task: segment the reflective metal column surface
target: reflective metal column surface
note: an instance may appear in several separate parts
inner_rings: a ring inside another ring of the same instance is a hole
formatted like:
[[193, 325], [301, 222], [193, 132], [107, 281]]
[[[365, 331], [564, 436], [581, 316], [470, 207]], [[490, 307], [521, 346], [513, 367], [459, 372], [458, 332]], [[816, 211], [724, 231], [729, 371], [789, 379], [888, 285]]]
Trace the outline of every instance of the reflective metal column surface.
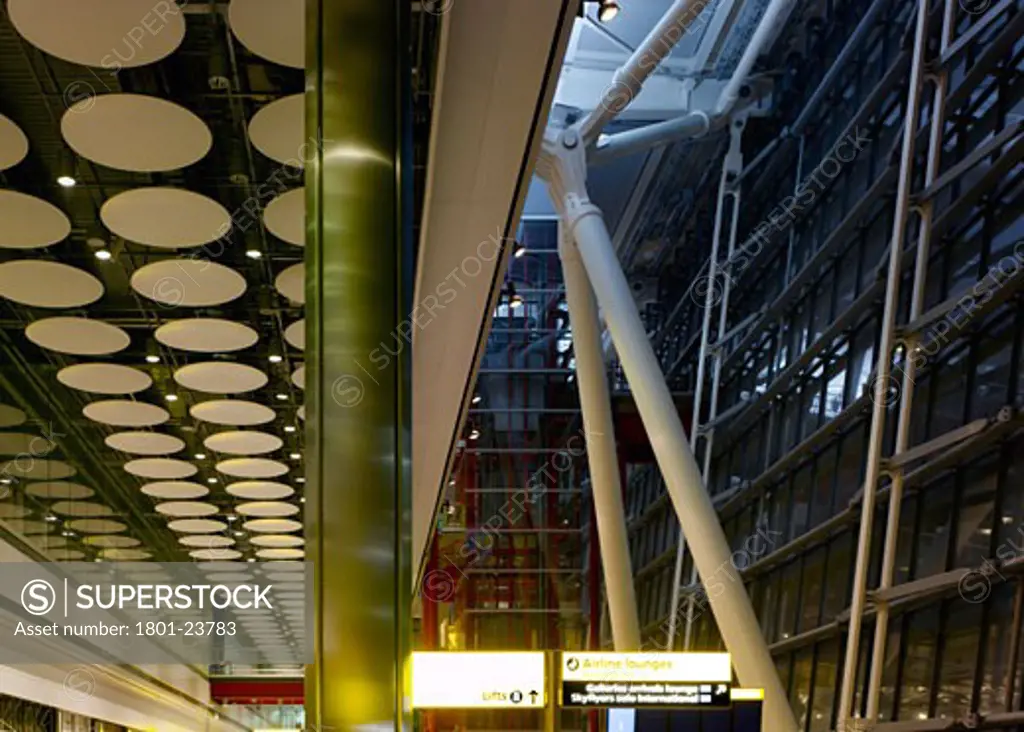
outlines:
[[408, 344], [395, 338], [408, 307], [411, 231], [404, 183], [407, 121], [404, 75], [408, 73], [403, 36], [408, 4], [393, 0], [307, 0], [306, 135], [317, 154], [306, 156], [307, 244], [306, 248], [307, 478], [306, 526], [308, 558], [316, 565], [314, 664], [306, 669], [307, 728], [336, 730], [397, 729], [407, 723], [402, 710], [404, 667], [409, 652], [410, 630], [408, 403]]

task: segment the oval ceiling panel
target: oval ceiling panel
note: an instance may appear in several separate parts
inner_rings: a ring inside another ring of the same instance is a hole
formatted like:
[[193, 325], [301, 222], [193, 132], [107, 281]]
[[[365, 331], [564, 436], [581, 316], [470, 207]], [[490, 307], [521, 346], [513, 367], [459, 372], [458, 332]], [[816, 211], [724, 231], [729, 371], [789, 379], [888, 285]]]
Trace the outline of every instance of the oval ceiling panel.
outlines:
[[42, 199], [12, 190], [0, 190], [0, 219], [4, 224], [0, 229], [0, 248], [19, 249], [31, 249], [49, 246], [64, 240], [70, 233], [71, 227], [70, 221], [63, 211]]
[[0, 432], [0, 455], [11, 456], [21, 456], [26, 460], [47, 455], [55, 449], [56, 445], [42, 436], [29, 433], [11, 432]]
[[141, 561], [146, 560], [152, 557], [152, 553], [148, 551], [140, 549], [124, 548], [107, 548], [100, 551], [100, 555], [103, 559], [113, 561]]
[[68, 522], [68, 527], [74, 531], [87, 534], [115, 534], [125, 531], [128, 527], [123, 523], [109, 519], [95, 518], [85, 518]]
[[263, 559], [299, 559], [305, 556], [304, 550], [295, 548], [266, 548], [256, 552], [257, 556]]
[[291, 378], [293, 383], [300, 389], [305, 389], [305, 366], [301, 366], [296, 369]]
[[99, 536], [92, 536], [84, 538], [83, 542], [88, 545], [97, 547], [108, 548], [128, 548], [138, 546], [142, 543], [137, 539], [127, 536], [105, 535]]
[[299, 511], [299, 507], [285, 502], [275, 501], [258, 501], [238, 504], [235, 511], [240, 515], [247, 516], [273, 518], [281, 518], [296, 515]]
[[57, 548], [46, 551], [50, 558], [56, 561], [79, 561], [85, 558], [85, 553], [78, 550], [63, 548]]
[[101, 207], [100, 216], [104, 224], [110, 231], [127, 240], [156, 248], [168, 249], [189, 248], [205, 245], [227, 234], [231, 227], [231, 214], [215, 200], [194, 192], [176, 188], [152, 187], [128, 190], [109, 199]]
[[58, 480], [72, 476], [77, 472], [75, 468], [64, 462], [56, 460], [51, 460], [29, 457], [29, 459], [19, 458], [15, 460], [0, 464], [0, 474], [17, 478], [47, 481], [52, 480]]
[[280, 462], [263, 458], [233, 458], [217, 463], [216, 470], [226, 475], [243, 478], [251, 478], [255, 479], [276, 477], [286, 474], [289, 470], [288, 466]]
[[140, 295], [170, 308], [179, 307], [212, 307], [230, 302], [241, 296], [246, 291], [246, 282], [243, 276], [231, 268], [207, 260], [193, 259], [170, 259], [151, 263], [140, 268], [131, 276], [131, 286]]
[[180, 533], [216, 533], [227, 529], [227, 524], [221, 521], [198, 518], [193, 518], [189, 519], [181, 519], [168, 522], [168, 528], [172, 531]]
[[174, 436], [154, 432], [140, 431], [114, 433], [105, 438], [105, 444], [113, 449], [130, 454], [147, 455], [168, 455], [181, 451], [185, 446], [184, 441]]
[[171, 348], [192, 352], [207, 353], [223, 353], [242, 350], [256, 344], [259, 338], [258, 333], [253, 329], [243, 324], [216, 318], [193, 318], [169, 322], [157, 329], [154, 334], [157, 341]]
[[233, 538], [217, 535], [192, 534], [180, 537], [178, 541], [182, 545], [195, 548], [221, 548], [233, 546], [235, 542]]
[[305, 406], [303, 405], [298, 408], [297, 412], [297, 416], [298, 416], [300, 420], [305, 421], [306, 414], [305, 413]]
[[99, 280], [87, 271], [61, 263], [42, 260], [14, 260], [0, 264], [0, 296], [29, 307], [50, 308], [74, 308], [83, 307], [100, 299], [104, 292], [104, 286]]
[[249, 531], [260, 533], [289, 533], [299, 531], [303, 528], [302, 522], [290, 519], [266, 518], [260, 518], [251, 520], [243, 524], [243, 528]]
[[261, 108], [252, 118], [249, 124], [248, 133], [253, 146], [270, 159], [282, 164], [297, 168], [303, 168], [307, 159], [311, 159], [315, 153], [307, 142], [305, 130], [305, 94], [299, 93], [281, 98]]
[[57, 373], [58, 381], [70, 388], [91, 393], [104, 394], [130, 394], [145, 390], [152, 385], [152, 378], [146, 373], [138, 369], [116, 364], [84, 363], [66, 367]]
[[8, 405], [0, 404], [0, 428], [4, 428], [18, 426], [24, 423], [27, 418], [24, 412], [17, 408]]
[[111, 93], [87, 97], [70, 106], [61, 119], [61, 132], [68, 145], [80, 156], [95, 163], [114, 169], [143, 173], [162, 172], [184, 168], [202, 159], [212, 147], [212, 135], [208, 127], [199, 117], [180, 105], [158, 97], [136, 94]]
[[212, 561], [221, 561], [241, 558], [242, 555], [240, 551], [224, 548], [217, 549], [200, 549], [188, 552], [190, 556], [196, 559]]
[[278, 436], [263, 432], [246, 430], [223, 432], [212, 435], [204, 440], [204, 446], [211, 451], [222, 453], [245, 456], [266, 454], [280, 449], [284, 441]]
[[60, 353], [85, 356], [109, 355], [123, 350], [130, 345], [130, 338], [126, 332], [120, 328], [101, 321], [78, 317], [53, 317], [34, 321], [25, 330], [25, 334], [28, 339], [40, 347]]
[[90, 403], [83, 408], [83, 415], [94, 421], [104, 424], [122, 427], [148, 427], [162, 424], [170, 419], [170, 414], [161, 407], [146, 403], [127, 400], [105, 400]]
[[143, 458], [127, 462], [124, 466], [125, 471], [131, 474], [145, 478], [173, 480], [191, 477], [198, 472], [198, 467], [188, 462], [170, 458]]
[[296, 303], [301, 304], [305, 304], [305, 272], [303, 263], [299, 263], [291, 266], [282, 271], [275, 279], [275, 288], [284, 296], [288, 299]]
[[289, 535], [268, 534], [255, 536], [250, 539], [250, 543], [257, 546], [266, 547], [277, 547], [279, 548], [304, 546], [304, 539], [300, 537]]
[[94, 495], [94, 491], [86, 486], [77, 483], [61, 481], [53, 481], [49, 482], [40, 482], [28, 484], [25, 490], [30, 495], [40, 498], [52, 500], [78, 500], [88, 498]]
[[215, 394], [237, 394], [256, 390], [266, 385], [268, 378], [266, 374], [253, 367], [237, 363], [213, 361], [189, 364], [174, 372], [174, 380], [183, 387], [197, 391]]
[[[48, 54], [70, 62], [113, 72], [154, 63], [173, 53], [180, 46], [185, 34], [184, 14], [178, 9], [173, 12], [155, 13], [153, 0], [8, 0], [7, 8], [12, 24], [27, 41]], [[79, 96], [85, 96], [84, 91], [79, 89]]]
[[12, 503], [0, 502], [0, 519], [20, 519], [26, 517], [32, 513], [31, 509], [21, 505]]
[[238, 481], [227, 486], [226, 491], [230, 494], [243, 499], [260, 501], [265, 500], [275, 500], [289, 497], [295, 492], [292, 487], [282, 483], [270, 481]]
[[201, 484], [187, 481], [157, 481], [142, 485], [141, 492], [154, 498], [167, 499], [178, 501], [202, 498], [209, 494], [209, 489]]
[[209, 516], [218, 513], [218, 507], [209, 503], [193, 501], [173, 501], [156, 504], [156, 510], [160, 513], [168, 516], [179, 517], [196, 517]]
[[190, 410], [191, 416], [197, 419], [215, 424], [229, 426], [253, 426], [267, 423], [273, 421], [276, 415], [273, 409], [257, 403], [241, 400], [211, 400], [194, 405]]
[[227, 10], [230, 27], [242, 44], [255, 55], [281, 65], [300, 69], [305, 67], [305, 6], [303, 0], [233, 0]]
[[300, 319], [287, 327], [284, 332], [284, 337], [287, 343], [297, 349], [305, 351], [305, 323], [304, 319]]
[[7, 528], [17, 534], [25, 536], [40, 535], [49, 533], [55, 530], [55, 523], [30, 519], [12, 519], [5, 522]]
[[114, 515], [114, 511], [110, 507], [98, 503], [82, 501], [58, 501], [51, 505], [50, 509], [55, 513], [68, 516], [79, 517], [90, 517], [109, 516]]
[[277, 237], [290, 244], [301, 247], [305, 245], [305, 228], [306, 224], [305, 193], [304, 188], [298, 188], [287, 192], [271, 200], [264, 210], [264, 223], [268, 231]]
[[13, 167], [26, 157], [29, 149], [28, 139], [22, 131], [15, 123], [0, 113], [0, 171]]

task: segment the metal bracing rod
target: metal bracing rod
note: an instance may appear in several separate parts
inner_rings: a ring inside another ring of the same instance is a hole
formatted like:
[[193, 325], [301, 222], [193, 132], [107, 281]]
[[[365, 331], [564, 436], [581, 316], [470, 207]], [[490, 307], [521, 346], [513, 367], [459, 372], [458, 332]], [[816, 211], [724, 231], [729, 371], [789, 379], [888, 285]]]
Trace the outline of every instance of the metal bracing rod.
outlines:
[[765, 726], [773, 732], [796, 732], [797, 725], [748, 596], [731, 557], [731, 551], [711, 500], [705, 489], [695, 457], [690, 449], [682, 423], [641, 319], [600, 210], [590, 202], [586, 189], [586, 164], [583, 144], [577, 131], [569, 129], [556, 140], [546, 139], [537, 170], [547, 181], [567, 231], [571, 232], [619, 357], [674, 508], [690, 544], [695, 564], [704, 580], [717, 579], [715, 592], [708, 592], [709, 603], [742, 686], [766, 689]]
[[579, 394], [584, 426], [598, 541], [600, 547], [614, 647], [616, 651], [635, 651], [641, 648], [641, 638], [617, 455], [609, 391], [601, 342], [601, 329], [594, 295], [575, 244], [559, 223], [562, 269], [573, 339]]
[[[891, 471], [890, 495], [883, 555], [878, 590], [883, 592], [892, 586], [896, 559], [904, 482], [904, 465]], [[873, 643], [869, 674], [865, 718], [873, 722], [878, 716], [882, 678], [884, 670], [890, 606], [888, 602], [877, 602]], [[923, 201], [919, 209], [919, 225], [911, 301], [908, 322], [914, 322], [924, 310], [926, 281], [930, 253], [933, 205], [932, 200]], [[935, 180], [940, 168], [943, 139], [945, 104], [948, 77], [944, 70], [940, 70], [934, 80], [934, 85], [924, 186], [925, 190]], [[900, 399], [894, 456], [898, 456], [908, 450], [917, 361], [913, 356], [911, 342], [903, 360], [903, 372], [898, 399]], [[955, 5], [953, 0], [945, 0], [939, 58], [950, 43], [955, 19]]]
[[604, 137], [599, 140], [590, 162], [593, 165], [599, 165], [639, 152], [647, 152], [657, 147], [667, 145], [680, 140], [703, 137], [714, 128], [720, 127], [724, 118], [716, 118], [713, 122], [706, 113], [699, 110], [682, 116]]
[[738, 102], [742, 87], [746, 84], [752, 69], [759, 56], [767, 50], [767, 46], [778, 34], [780, 25], [786, 21], [795, 4], [795, 0], [771, 0], [745, 50], [733, 74], [719, 96], [715, 109], [715, 115], [728, 115]]
[[866, 598], [866, 583], [870, 560], [872, 527], [875, 517], [875, 501], [880, 472], [889, 390], [890, 368], [893, 349], [895, 318], [898, 307], [901, 264], [909, 211], [916, 135], [918, 126], [924, 59], [928, 33], [929, 0], [919, 0], [905, 113], [896, 199], [890, 247], [885, 299], [877, 354], [876, 377], [873, 387], [873, 402], [862, 506], [852, 592], [851, 610], [837, 718], [838, 727], [843, 730], [851, 719], [860, 645], [860, 635]]

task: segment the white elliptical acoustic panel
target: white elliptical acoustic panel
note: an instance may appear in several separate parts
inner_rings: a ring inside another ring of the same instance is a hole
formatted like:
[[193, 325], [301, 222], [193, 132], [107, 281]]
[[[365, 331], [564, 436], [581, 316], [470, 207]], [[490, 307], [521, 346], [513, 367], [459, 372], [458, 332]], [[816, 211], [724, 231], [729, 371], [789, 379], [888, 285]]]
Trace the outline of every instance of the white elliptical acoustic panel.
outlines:
[[106, 560], [115, 561], [143, 561], [149, 559], [153, 556], [151, 552], [142, 549], [122, 548], [107, 548], [100, 551], [100, 557]]
[[25, 489], [27, 494], [40, 498], [51, 500], [79, 500], [88, 498], [94, 495], [94, 491], [86, 486], [74, 482], [58, 481], [47, 481], [28, 484]]
[[202, 517], [214, 515], [218, 513], [217, 506], [209, 503], [194, 501], [172, 501], [156, 504], [155, 509], [160, 513], [167, 516], [178, 517]]
[[216, 463], [216, 471], [234, 477], [255, 479], [272, 478], [286, 474], [289, 470], [288, 466], [278, 461], [261, 458], [233, 458]]
[[64, 548], [70, 543], [66, 538], [57, 536], [40, 536], [25, 540], [25, 542], [41, 551], [46, 551], [52, 549]]
[[131, 286], [140, 295], [169, 307], [208, 307], [226, 304], [240, 297], [246, 291], [246, 282], [243, 276], [231, 268], [207, 260], [197, 259], [170, 259], [151, 263], [140, 268], [131, 277]]
[[266, 385], [268, 381], [267, 375], [254, 367], [237, 363], [217, 361], [191, 363], [175, 371], [173, 377], [180, 386], [199, 392], [215, 394], [235, 394], [253, 391]]
[[103, 548], [129, 548], [138, 546], [142, 543], [137, 539], [127, 536], [109, 535], [84, 537], [84, 543], [91, 546]]
[[266, 454], [280, 449], [283, 445], [283, 440], [278, 436], [264, 432], [249, 430], [238, 430], [218, 433], [207, 437], [203, 444], [209, 450], [220, 453], [248, 456]]
[[305, 95], [300, 93], [281, 98], [260, 109], [250, 121], [248, 131], [251, 142], [258, 150], [272, 160], [291, 167], [300, 169], [304, 167], [307, 160], [313, 158], [315, 140], [309, 141], [305, 136]]
[[141, 487], [141, 491], [150, 497], [177, 501], [182, 500], [188, 500], [205, 497], [209, 494], [209, 489], [201, 484], [185, 481], [173, 480], [169, 481], [157, 481], [145, 484]]
[[5, 522], [7, 528], [15, 533], [24, 536], [42, 535], [50, 533], [54, 531], [56, 527], [53, 523], [49, 522], [30, 519], [12, 519]]
[[116, 534], [127, 530], [128, 526], [123, 523], [109, 519], [97, 518], [87, 518], [70, 521], [67, 528], [80, 533], [89, 534]]
[[70, 317], [60, 316], [34, 321], [26, 327], [25, 334], [28, 339], [42, 348], [60, 353], [84, 356], [109, 355], [123, 350], [130, 345], [130, 338], [126, 332], [120, 328], [102, 321], [79, 317]]
[[226, 492], [239, 498], [258, 501], [283, 499], [293, 495], [295, 491], [292, 487], [282, 483], [271, 481], [239, 481], [226, 486]]
[[4, 224], [0, 229], [0, 248], [19, 249], [32, 249], [50, 246], [64, 240], [70, 233], [71, 227], [70, 221], [63, 211], [42, 199], [16, 191], [4, 189], [0, 191], [0, 219]]
[[152, 378], [143, 371], [123, 365], [100, 363], [84, 363], [65, 367], [57, 373], [58, 381], [70, 388], [91, 393], [112, 395], [136, 393], [149, 388], [152, 384]]
[[305, 366], [301, 366], [296, 369], [291, 378], [292, 382], [299, 388], [305, 390]]
[[212, 534], [192, 534], [179, 537], [178, 541], [181, 545], [194, 548], [221, 548], [233, 546], [236, 542], [233, 538]]
[[15, 407], [8, 405], [0, 404], [0, 428], [4, 428], [18, 426], [24, 423], [27, 419], [26, 414], [21, 410]]
[[58, 480], [73, 476], [77, 472], [74, 467], [62, 461], [36, 458], [29, 460], [18, 459], [0, 464], [0, 475], [9, 476], [15, 478], [47, 481]]
[[170, 419], [170, 414], [161, 407], [146, 403], [127, 400], [105, 400], [90, 403], [83, 408], [83, 415], [92, 420], [104, 424], [121, 427], [151, 427], [164, 423]]
[[63, 548], [57, 548], [45, 551], [51, 560], [58, 561], [78, 561], [82, 560], [86, 557], [85, 553], [78, 550]]
[[104, 295], [104, 286], [95, 276], [84, 270], [57, 262], [22, 259], [0, 263], [0, 296], [26, 306], [44, 308], [76, 308], [83, 307], [99, 300]]
[[208, 127], [199, 117], [180, 105], [158, 97], [136, 94], [112, 93], [86, 97], [70, 106], [61, 119], [61, 132], [68, 145], [80, 156], [100, 165], [119, 170], [143, 173], [161, 172], [182, 169], [202, 159], [212, 147], [212, 135]]
[[287, 327], [284, 332], [284, 337], [287, 343], [299, 350], [305, 351], [305, 322], [304, 318], [293, 323]]
[[171, 458], [142, 458], [127, 462], [124, 466], [125, 471], [136, 476], [160, 480], [174, 480], [188, 478], [198, 473], [198, 468], [191, 463]]
[[300, 512], [298, 506], [284, 502], [276, 501], [256, 501], [254, 502], [241, 503], [236, 506], [236, 512], [241, 515], [246, 516], [273, 518], [281, 518], [295, 515]]
[[168, 249], [191, 248], [201, 246], [226, 235], [231, 230], [231, 215], [221, 204], [209, 197], [184, 189], [165, 187], [148, 187], [125, 191], [107, 200], [101, 207], [100, 216], [104, 224], [110, 231], [127, 240], [155, 248]]
[[218, 548], [214, 549], [201, 549], [188, 552], [190, 556], [196, 559], [204, 560], [221, 561], [241, 558], [242, 553], [236, 550], [225, 548]]
[[299, 559], [305, 556], [304, 550], [296, 548], [267, 548], [256, 551], [256, 555], [263, 559]]
[[264, 405], [249, 401], [241, 400], [212, 400], [197, 404], [191, 407], [190, 414], [193, 418], [210, 423], [227, 426], [254, 426], [263, 424], [273, 421], [276, 416], [275, 411]]
[[216, 318], [191, 318], [172, 321], [161, 326], [153, 333], [156, 340], [166, 346], [185, 351], [203, 353], [223, 353], [243, 350], [256, 344], [259, 339], [258, 333], [250, 327], [240, 323]]
[[228, 525], [224, 522], [210, 519], [200, 518], [189, 518], [170, 521], [167, 527], [172, 531], [179, 533], [216, 533], [227, 529]]
[[297, 415], [300, 420], [305, 421], [306, 415], [305, 408], [304, 404], [297, 409]]
[[113, 449], [130, 454], [154, 456], [174, 454], [181, 451], [185, 446], [184, 441], [174, 436], [154, 432], [140, 431], [130, 431], [108, 435], [105, 439], [105, 444]]
[[305, 542], [303, 538], [289, 535], [268, 534], [255, 536], [250, 539], [250, 543], [256, 546], [282, 548], [303, 546]]
[[[157, 62], [174, 52], [180, 45], [186, 33], [183, 11], [173, 3], [167, 5], [168, 11], [159, 14], [152, 0], [8, 0], [8, 11], [12, 24], [27, 41], [48, 54], [73, 63], [115, 72], [123, 68], [132, 68]], [[143, 33], [143, 37], [135, 40], [137, 33]]]
[[103, 504], [92, 502], [72, 500], [54, 502], [50, 507], [50, 510], [58, 514], [80, 518], [91, 517], [112, 516], [115, 512], [110, 507]]
[[248, 521], [243, 524], [243, 528], [248, 531], [259, 533], [280, 534], [300, 531], [304, 527], [301, 522], [292, 519], [280, 518], [259, 518]]
[[305, 0], [232, 0], [228, 10], [228, 19], [232, 30], [242, 44], [255, 55], [281, 65], [301, 69], [305, 67]]
[[264, 223], [267, 229], [275, 236], [290, 244], [301, 247], [305, 246], [306, 220], [305, 193], [304, 188], [299, 188], [287, 192], [271, 200], [264, 210]]
[[55, 449], [55, 443], [39, 435], [30, 433], [12, 432], [0, 432], [0, 455], [11, 456], [22, 456], [26, 460], [47, 455]]
[[0, 171], [8, 169], [21, 162], [27, 155], [29, 148], [28, 139], [20, 128], [11, 120], [0, 113]]
[[4, 502], [0, 502], [0, 519], [20, 519], [30, 515], [32, 512], [30, 508], [17, 504]]
[[301, 304], [305, 304], [305, 272], [304, 263], [298, 263], [287, 268], [278, 275], [275, 280], [275, 287], [283, 296], [296, 303]]

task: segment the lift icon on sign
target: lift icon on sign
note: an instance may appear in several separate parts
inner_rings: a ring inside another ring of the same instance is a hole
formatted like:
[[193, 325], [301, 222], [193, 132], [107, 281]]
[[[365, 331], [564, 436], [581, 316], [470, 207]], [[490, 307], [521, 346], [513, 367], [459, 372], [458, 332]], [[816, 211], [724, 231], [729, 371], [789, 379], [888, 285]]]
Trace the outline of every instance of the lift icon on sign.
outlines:
[[519, 690], [515, 690], [511, 692], [510, 699], [513, 703], [518, 704], [522, 702], [523, 698], [523, 693]]

